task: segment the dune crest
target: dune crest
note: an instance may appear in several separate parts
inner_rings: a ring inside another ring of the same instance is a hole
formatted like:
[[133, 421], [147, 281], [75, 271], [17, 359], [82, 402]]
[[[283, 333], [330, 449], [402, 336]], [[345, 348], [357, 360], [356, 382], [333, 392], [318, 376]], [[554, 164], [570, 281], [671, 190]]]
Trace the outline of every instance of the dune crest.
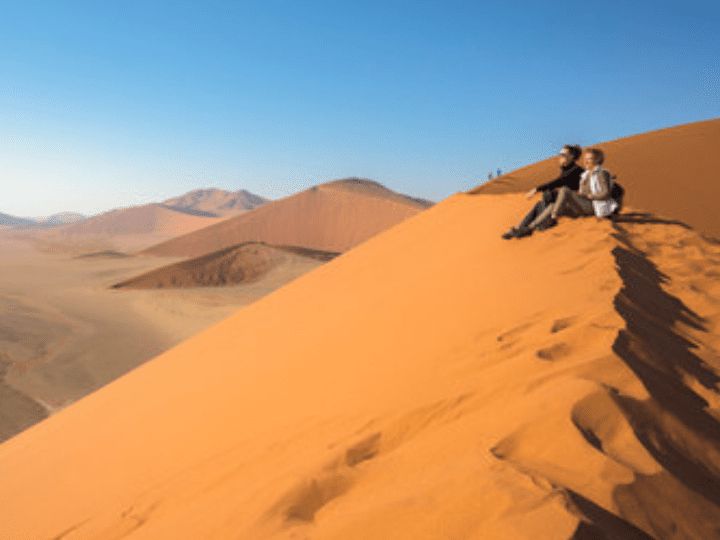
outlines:
[[136, 289], [202, 287], [234, 285], [256, 281], [279, 267], [305, 262], [318, 264], [333, 259], [338, 254], [288, 246], [273, 246], [258, 242], [248, 242], [215, 252], [203, 256], [162, 267], [113, 285], [115, 289], [130, 288]]
[[[716, 210], [720, 195], [720, 183], [717, 178], [715, 158], [717, 145], [720, 141], [720, 119], [712, 119], [658, 130], [593, 145], [604, 150], [607, 156], [605, 166], [618, 176], [618, 181], [627, 188], [625, 204], [662, 216], [671, 217], [688, 224], [707, 235], [720, 240], [720, 214]], [[524, 167], [475, 188], [469, 193], [482, 194], [523, 192], [557, 176], [556, 158], [551, 158]]]
[[167, 241], [146, 249], [143, 253], [160, 256], [174, 256], [195, 257], [248, 241], [259, 241], [275, 245], [289, 245], [330, 252], [343, 252], [394, 225], [429, 207], [431, 203], [396, 193], [376, 182], [354, 178], [329, 182], [285, 198], [267, 203], [249, 212], [228, 219], [221, 223]]
[[77, 222], [48, 229], [25, 232], [24, 236], [33, 240], [40, 246], [45, 244], [51, 247], [58, 246], [80, 252], [95, 250], [112, 250], [129, 251], [141, 249], [159, 242], [217, 223], [223, 219], [212, 214], [193, 210], [181, 210], [162, 204], [153, 203], [145, 205], [116, 209]]
[[528, 204], [520, 195], [457, 195], [381, 234], [198, 335], [0, 446], [0, 536], [15, 537], [251, 538], [586, 538], [713, 537], [718, 528], [720, 464], [718, 453], [718, 269], [720, 247], [676, 222], [646, 217], [616, 224], [590, 219], [563, 222], [556, 230], [517, 242], [502, 241], [497, 233]]

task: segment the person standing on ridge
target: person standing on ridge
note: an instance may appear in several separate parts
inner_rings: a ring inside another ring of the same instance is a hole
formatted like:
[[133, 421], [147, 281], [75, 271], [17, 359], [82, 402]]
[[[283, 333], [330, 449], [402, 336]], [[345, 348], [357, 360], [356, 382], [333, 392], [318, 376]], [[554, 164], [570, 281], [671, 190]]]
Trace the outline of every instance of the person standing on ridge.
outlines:
[[539, 192], [542, 193], [542, 199], [538, 202], [534, 206], [523, 219], [517, 227], [512, 227], [501, 237], [505, 239], [518, 238], [532, 234], [534, 228], [541, 229], [552, 227], [556, 223], [549, 217], [530, 228], [530, 224], [534, 222], [545, 210], [555, 202], [559, 188], [565, 187], [576, 192], [579, 188], [581, 175], [586, 171], [576, 163], [582, 153], [582, 148], [577, 145], [564, 145], [558, 156], [558, 160], [560, 167], [560, 176], [548, 182], [539, 185], [528, 192], [526, 197], [531, 198]]

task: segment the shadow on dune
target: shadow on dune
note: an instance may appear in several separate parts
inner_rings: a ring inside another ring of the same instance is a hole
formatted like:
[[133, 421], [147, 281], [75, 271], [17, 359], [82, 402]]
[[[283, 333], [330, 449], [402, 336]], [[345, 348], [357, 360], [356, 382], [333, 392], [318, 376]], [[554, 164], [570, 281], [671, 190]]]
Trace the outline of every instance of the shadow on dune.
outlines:
[[[720, 463], [717, 458], [720, 447], [720, 422], [707, 411], [708, 402], [688, 385], [688, 378], [710, 391], [717, 391], [720, 376], [695, 353], [697, 345], [681, 333], [683, 326], [707, 333], [704, 321], [678, 298], [665, 291], [662, 286], [668, 279], [632, 242], [630, 233], [616, 222], [614, 236], [620, 243], [613, 252], [623, 285], [615, 299], [616, 310], [625, 320], [626, 328], [619, 333], [613, 346], [614, 351], [638, 377], [651, 396], [646, 400], [639, 400], [613, 392], [613, 396], [639, 440], [665, 471], [651, 476], [636, 475], [634, 483], [616, 488], [614, 496], [621, 515], [629, 521], [661, 538], [674, 536], [673, 531], [678, 529], [700, 535], [704, 538], [720, 538]], [[655, 218], [643, 217], [641, 223], [656, 223]]]
[[683, 222], [678, 220], [664, 219], [656, 216], [650, 213], [640, 212], [629, 212], [616, 215], [611, 218], [614, 223], [654, 224], [676, 225], [690, 230], [690, 226]]
[[610, 540], [614, 539], [633, 540], [649, 540], [653, 538], [636, 527], [571, 490], [564, 490], [568, 501], [577, 514], [584, 516], [589, 521], [581, 521], [570, 540]]

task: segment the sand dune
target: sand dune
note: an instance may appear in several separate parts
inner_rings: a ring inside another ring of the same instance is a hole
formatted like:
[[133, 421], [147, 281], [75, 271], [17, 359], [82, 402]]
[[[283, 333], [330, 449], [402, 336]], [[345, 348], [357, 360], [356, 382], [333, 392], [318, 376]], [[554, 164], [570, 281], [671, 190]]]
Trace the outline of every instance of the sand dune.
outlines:
[[169, 207], [184, 211], [190, 211], [203, 212], [217, 217], [237, 214], [260, 206], [269, 201], [245, 190], [231, 192], [214, 188], [193, 190], [181, 196], [166, 200], [163, 204]]
[[600, 530], [609, 538], [712, 538], [717, 530], [718, 422], [712, 413], [720, 403], [717, 388], [718, 282], [716, 276], [720, 248], [676, 224], [627, 224], [614, 230], [610, 223], [585, 220], [524, 242], [503, 243], [494, 232], [525, 203], [517, 196], [455, 197], [321, 268], [174, 349], [0, 447], [3, 532], [10, 537], [50, 537], [73, 528], [69, 538], [139, 537], [344, 538], [544, 538], [597, 537]]
[[504, 242], [497, 234], [528, 206], [521, 194], [456, 195], [386, 231], [172, 349], [70, 407], [0, 445], [0, 538], [404, 538], [418, 540], [444, 538], [716, 538], [720, 525], [720, 246], [683, 224], [638, 212], [617, 223], [592, 219], [562, 220], [557, 228], [522, 241]]
[[116, 289], [132, 288], [137, 289], [223, 286], [254, 282], [283, 265], [296, 265], [301, 262], [308, 262], [308, 268], [312, 268], [335, 257], [335, 253], [323, 252], [302, 248], [272, 246], [257, 242], [248, 242], [192, 259], [184, 261], [150, 271], [141, 275], [113, 285]]
[[343, 252], [372, 236], [427, 208], [431, 203], [395, 193], [375, 182], [358, 179], [349, 179], [323, 184], [289, 197], [266, 204], [250, 212], [229, 219], [222, 223], [168, 241], [147, 249], [145, 253], [163, 256], [182, 256], [193, 257], [249, 241], [260, 241], [275, 245], [290, 245], [331, 252]]
[[[706, 121], [673, 127], [594, 145], [605, 150], [607, 155], [606, 167], [618, 176], [618, 181], [627, 189], [626, 200], [627, 204], [661, 216], [669, 216], [687, 223], [703, 233], [720, 239], [720, 213], [716, 211], [720, 197], [720, 183], [717, 178], [715, 158], [716, 149], [720, 141], [720, 119]], [[476, 188], [472, 193], [506, 193], [526, 191], [538, 184], [556, 176], [558, 171], [555, 157], [523, 168]]]
[[116, 251], [87, 252], [73, 257], [65, 253], [37, 251], [29, 244], [4, 235], [0, 240], [0, 387], [0, 441], [7, 439], [196, 333], [321, 264], [316, 254], [297, 255], [286, 248], [273, 266], [251, 281], [221, 288], [112, 291], [111, 284], [174, 262], [178, 259], [139, 257]]
[[174, 209], [165, 205], [152, 203], [145, 205], [112, 210], [81, 221], [47, 230], [26, 233], [25, 237], [35, 239], [40, 245], [44, 244], [55, 250], [59, 246], [81, 252], [96, 250], [138, 250], [162, 241], [220, 222], [222, 219], [213, 215]]

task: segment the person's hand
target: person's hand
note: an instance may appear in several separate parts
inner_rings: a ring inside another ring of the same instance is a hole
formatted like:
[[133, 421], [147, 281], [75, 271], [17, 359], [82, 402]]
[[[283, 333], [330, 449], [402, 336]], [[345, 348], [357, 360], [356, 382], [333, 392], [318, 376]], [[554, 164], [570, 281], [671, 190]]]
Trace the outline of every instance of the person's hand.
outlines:
[[528, 199], [533, 197], [537, 192], [537, 190], [538, 189], [534, 188], [532, 189], [526, 193], [526, 196]]

